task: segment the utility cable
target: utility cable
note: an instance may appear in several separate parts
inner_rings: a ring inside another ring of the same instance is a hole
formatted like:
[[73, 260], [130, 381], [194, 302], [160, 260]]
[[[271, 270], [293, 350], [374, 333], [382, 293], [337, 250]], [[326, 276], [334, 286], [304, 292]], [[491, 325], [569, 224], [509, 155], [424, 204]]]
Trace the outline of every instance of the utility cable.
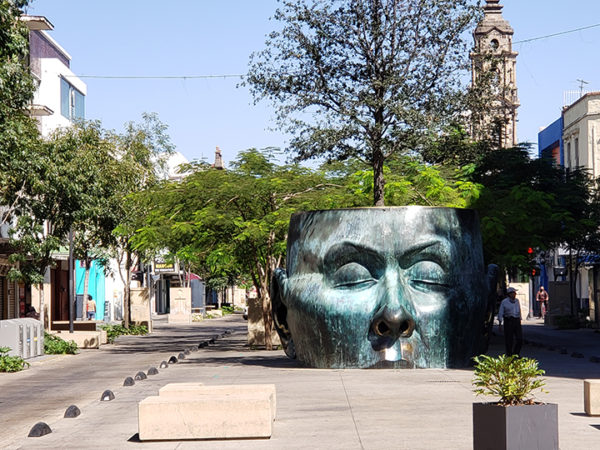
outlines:
[[[172, 76], [114, 76], [106, 75], [108, 76], [100, 75], [62, 75], [65, 77], [71, 77], [95, 79], [180, 79], [184, 80], [189, 79], [216, 79], [221, 78], [225, 79], [230, 78], [242, 78], [246, 76], [245, 74], [223, 74], [221, 75], [194, 75]], [[568, 34], [589, 29], [600, 27], [600, 23], [596, 24], [560, 32], [531, 38], [513, 42], [513, 44], [521, 44]]]
[[245, 76], [240, 74], [226, 74], [222, 75], [195, 75], [173, 76], [113, 76], [91, 75], [61, 75], [67, 77], [86, 78], [107, 79], [184, 79], [182, 80], [191, 79], [202, 79], [225, 78], [241, 78]]
[[600, 27], [600, 23], [592, 25], [583, 27], [582, 27], [575, 29], [565, 31], [551, 34], [543, 36], [531, 38], [514, 42], [512, 43], [514, 44], [518, 44], [530, 42], [548, 38], [572, 33], [593, 28]]

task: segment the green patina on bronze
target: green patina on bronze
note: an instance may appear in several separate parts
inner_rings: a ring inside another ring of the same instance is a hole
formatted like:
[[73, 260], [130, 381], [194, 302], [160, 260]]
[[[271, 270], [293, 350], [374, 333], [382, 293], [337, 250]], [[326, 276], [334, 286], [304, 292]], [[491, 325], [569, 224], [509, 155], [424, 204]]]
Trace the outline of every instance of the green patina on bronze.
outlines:
[[273, 279], [272, 291], [274, 320], [287, 354], [308, 366], [320, 368], [416, 367], [427, 368], [463, 367], [470, 364], [471, 357], [484, 351], [487, 344], [486, 333], [492, 305], [488, 300], [489, 286], [495, 285], [495, 267], [491, 266], [487, 274], [484, 266], [478, 217], [474, 210], [409, 206], [388, 208], [369, 208], [305, 212], [296, 214], [291, 218], [288, 239], [287, 272], [279, 269]]

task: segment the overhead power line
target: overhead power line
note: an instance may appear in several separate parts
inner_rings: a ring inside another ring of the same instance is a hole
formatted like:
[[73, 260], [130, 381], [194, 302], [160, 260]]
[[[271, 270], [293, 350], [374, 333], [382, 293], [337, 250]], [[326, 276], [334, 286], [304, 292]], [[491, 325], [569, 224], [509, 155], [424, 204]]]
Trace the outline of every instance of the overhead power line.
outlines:
[[[190, 79], [214, 79], [221, 78], [225, 79], [230, 78], [241, 78], [245, 77], [245, 74], [222, 74], [220, 75], [192, 75], [170, 76], [132, 76], [122, 75], [124, 76], [114, 75], [62, 75], [66, 77], [71, 77], [95, 79], [179, 79], [183, 80]], [[573, 33], [594, 28], [600, 27], [600, 23], [596, 24], [546, 35], [531, 38], [513, 42], [513, 44], [521, 44], [535, 41], [554, 37]]]
[[241, 78], [246, 75], [240, 74], [224, 74], [222, 75], [193, 75], [171, 76], [129, 76], [87, 75], [62, 75], [68, 77], [87, 78], [106, 79], [185, 79], [202, 79], [225, 78]]
[[518, 44], [525, 43], [557, 36], [568, 34], [576, 32], [593, 28], [600, 27], [600, 23], [592, 25], [583, 27], [582, 27], [575, 29], [565, 31], [551, 34], [532, 38], [527, 39], [519, 41], [513, 42], [513, 44]]

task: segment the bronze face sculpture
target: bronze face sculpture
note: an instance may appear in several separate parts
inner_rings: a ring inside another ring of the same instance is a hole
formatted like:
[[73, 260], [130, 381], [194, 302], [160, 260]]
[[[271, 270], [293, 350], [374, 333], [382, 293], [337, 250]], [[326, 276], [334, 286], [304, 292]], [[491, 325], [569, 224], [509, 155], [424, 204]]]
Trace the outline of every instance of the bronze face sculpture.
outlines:
[[493, 303], [488, 302], [488, 286], [495, 285], [495, 266], [485, 273], [477, 214], [471, 210], [411, 206], [392, 208], [369, 208], [307, 212], [296, 214], [291, 218], [288, 239], [287, 272], [280, 269], [275, 274], [271, 288], [272, 292], [274, 321], [287, 354], [308, 366], [317, 368], [426, 367], [439, 368], [468, 366], [472, 356], [485, 350], [487, 343], [486, 336]]

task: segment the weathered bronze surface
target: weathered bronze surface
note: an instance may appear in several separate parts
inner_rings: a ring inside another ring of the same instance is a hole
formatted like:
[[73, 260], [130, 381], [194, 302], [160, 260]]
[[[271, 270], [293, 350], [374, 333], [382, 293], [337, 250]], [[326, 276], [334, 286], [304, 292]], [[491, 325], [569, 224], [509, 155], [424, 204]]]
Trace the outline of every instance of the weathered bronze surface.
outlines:
[[485, 274], [478, 217], [474, 210], [410, 206], [390, 208], [368, 208], [306, 212], [296, 214], [291, 218], [288, 239], [287, 272], [279, 269], [274, 277], [272, 285], [273, 312], [276, 326], [287, 354], [310, 367], [325, 368], [417, 367], [428, 368], [463, 367], [469, 365], [471, 357], [485, 350], [486, 321], [489, 317], [488, 286], [495, 284], [494, 273]]

